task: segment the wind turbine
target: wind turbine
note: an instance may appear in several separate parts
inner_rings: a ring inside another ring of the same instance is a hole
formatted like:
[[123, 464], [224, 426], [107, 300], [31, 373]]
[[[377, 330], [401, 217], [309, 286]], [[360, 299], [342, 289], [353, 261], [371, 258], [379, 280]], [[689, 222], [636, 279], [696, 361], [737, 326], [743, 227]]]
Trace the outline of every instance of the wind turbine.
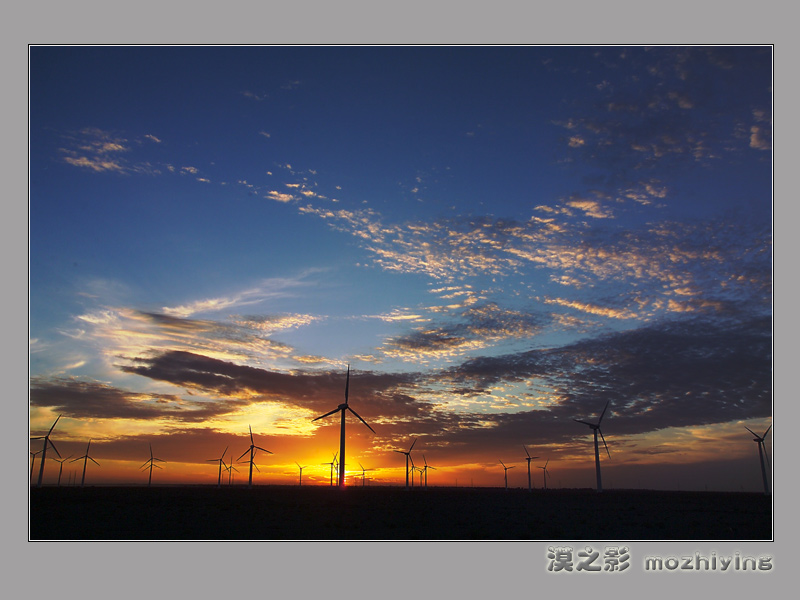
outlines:
[[765, 496], [769, 494], [769, 490], [765, 465], [765, 458], [769, 462], [764, 443], [766, 436], [771, 428], [771, 424], [762, 436], [759, 436], [751, 430], [745, 426], [748, 431], [755, 436], [753, 441], [757, 442], [758, 446], [760, 463]]
[[261, 450], [270, 454], [274, 454], [272, 452], [257, 446], [254, 443], [253, 435], [251, 426], [249, 425], [251, 444], [248, 450], [245, 451], [237, 460], [241, 459], [244, 456], [249, 452], [250, 456], [249, 482], [248, 487], [251, 488], [252, 486], [252, 474], [254, 463], [254, 458], [256, 450]]
[[62, 415], [59, 415], [45, 436], [38, 436], [30, 439], [32, 440], [43, 439], [42, 457], [41, 458], [37, 487], [41, 487], [42, 483], [45, 462], [48, 445], [52, 447], [60, 459], [62, 457], [49, 437]]
[[[90, 460], [99, 466], [99, 464], [93, 458], [89, 456], [89, 449], [91, 441], [90, 439], [87, 445], [86, 455], [74, 459], [70, 462], [74, 462], [81, 459], [84, 459], [83, 473], [82, 478], [81, 487], [84, 486], [87, 461]], [[152, 449], [151, 451], [151, 457], [152, 455]]]
[[228, 471], [229, 475], [229, 479], [228, 484], [229, 486], [233, 483], [232, 482], [233, 471], [238, 471], [233, 464], [233, 460], [232, 460], [230, 465], [224, 468]]
[[508, 487], [507, 478], [507, 471], [512, 468], [514, 468], [514, 466], [509, 466], [507, 467], [500, 459], [500, 462], [504, 469], [505, 488], [507, 492]]
[[303, 486], [302, 485], [302, 471], [305, 467], [306, 466], [301, 466], [295, 461], [297, 465], [299, 468], [300, 473], [299, 476], [299, 487]]
[[413, 489], [414, 485], [414, 475], [413, 475], [415, 471], [420, 473], [419, 482], [420, 487], [422, 484], [422, 475], [423, 469], [413, 464], [413, 459], [411, 460], [412, 464], [411, 469], [412, 473], [411, 476], [411, 486]]
[[60, 463], [60, 466], [58, 480], [57, 486], [60, 487], [60, 482], [62, 474], [63, 468], [63, 463], [73, 457], [72, 456], [71, 454], [69, 457], [61, 459], [56, 459], [54, 458], [52, 459]]
[[224, 457], [228, 449], [228, 445], [222, 455], [219, 459], [207, 459], [206, 462], [219, 462], [218, 483], [218, 488], [222, 487], [221, 486], [221, 476], [223, 467], [225, 466], [224, 461]]
[[347, 372], [347, 376], [345, 394], [345, 402], [341, 404], [335, 409], [312, 420], [313, 422], [341, 411], [340, 447], [339, 452], [339, 463], [338, 484], [342, 490], [345, 486], [345, 430], [346, 413], [349, 409], [356, 417], [374, 433], [375, 433], [371, 426], [352, 409], [348, 405], [349, 388], [350, 368], [348, 363]]
[[[152, 446], [150, 443], [150, 459], [142, 465], [141, 470], [143, 470], [149, 467], [149, 474], [148, 487], [150, 487], [152, 479], [152, 471], [154, 467], [159, 469], [163, 468], [155, 464], [156, 461], [161, 462], [166, 462], [161, 459], [153, 457]], [[88, 445], [87, 447], [87, 455], [88, 453]]]
[[525, 450], [527, 456], [526, 458], [527, 462], [528, 478], [529, 488], [529, 492], [531, 492], [532, 488], [531, 479], [530, 464], [533, 459], [536, 459], [540, 457], [536, 456], [538, 457], [531, 457], [525, 446], [523, 444], [523, 447]]
[[333, 461], [329, 463], [321, 463], [324, 465], [330, 465], [331, 469], [330, 478], [330, 485], [332, 488], [333, 484], [333, 473], [334, 467], [338, 464], [336, 459], [337, 459], [338, 452], [333, 455]]
[[610, 400], [607, 403], [596, 424], [581, 420], [573, 419], [575, 421], [589, 426], [594, 431], [594, 443], [596, 468], [597, 490], [598, 493], [602, 492], [602, 486], [600, 464], [600, 459], [598, 443], [598, 432], [599, 432], [610, 460], [610, 453], [601, 430], [600, 429], [600, 424], [609, 404]]
[[548, 489], [546, 483], [548, 474], [547, 468], [547, 465], [549, 462], [549, 458], [544, 466], [541, 466], [537, 467], [543, 469], [544, 490]]
[[430, 469], [436, 470], [437, 469], [427, 464], [424, 454], [423, 453], [423, 457], [424, 463], [425, 465], [423, 471], [424, 471], [425, 485], [426, 490], [427, 488], [427, 470]]
[[36, 456], [42, 452], [41, 450], [33, 453], [31, 450], [30, 454], [32, 458], [31, 466], [30, 479], [32, 480]]
[[[406, 451], [394, 450], [395, 452], [403, 454], [406, 456], [406, 490], [409, 486], [409, 465], [410, 453], [417, 440], [416, 438], [407, 452]], [[413, 465], [413, 459], [412, 462]]]
[[365, 472], [366, 470], [360, 462], [359, 461], [359, 465], [362, 471], [362, 487], [364, 487], [365, 483]]

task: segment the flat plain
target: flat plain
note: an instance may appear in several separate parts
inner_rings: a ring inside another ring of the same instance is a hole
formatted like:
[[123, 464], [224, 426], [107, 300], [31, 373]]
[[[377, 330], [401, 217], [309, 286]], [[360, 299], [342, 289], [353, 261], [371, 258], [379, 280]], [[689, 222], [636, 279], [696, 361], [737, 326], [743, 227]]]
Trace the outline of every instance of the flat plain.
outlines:
[[419, 540], [539, 540], [546, 541], [573, 540], [773, 540], [772, 497], [753, 493], [608, 490], [598, 494], [592, 490], [540, 490], [489, 488], [454, 488], [352, 487], [342, 490], [326, 486], [255, 486], [251, 489], [235, 486], [155, 486], [34, 487], [29, 496], [29, 541], [79, 540], [116, 541], [153, 540], [175, 541], [194, 540], [286, 540], [309, 541], [335, 540], [392, 541]]

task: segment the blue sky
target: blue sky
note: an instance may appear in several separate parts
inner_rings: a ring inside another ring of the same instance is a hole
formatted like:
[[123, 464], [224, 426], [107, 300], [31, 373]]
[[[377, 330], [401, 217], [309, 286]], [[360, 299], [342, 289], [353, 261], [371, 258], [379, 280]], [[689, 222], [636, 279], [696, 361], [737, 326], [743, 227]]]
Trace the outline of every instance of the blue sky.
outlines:
[[[248, 423], [275, 454], [260, 464], [264, 481], [282, 480], [295, 461], [321, 464], [304, 472], [304, 481], [326, 481], [324, 462], [336, 450], [337, 424], [310, 421], [341, 402], [346, 366], [352, 365], [351, 402], [377, 433], [351, 425], [354, 459], [376, 466], [376, 481], [399, 482], [405, 466], [392, 451], [411, 446], [442, 468], [443, 485], [460, 478], [502, 486], [500, 461], [524, 465], [523, 445], [549, 460], [565, 487], [594, 485], [589, 432], [571, 419], [596, 416], [610, 400], [603, 428], [613, 457], [606, 467], [617, 486], [759, 489], [756, 448], [743, 426], [765, 431], [772, 415], [772, 50], [764, 46], [344, 47], [85, 47], [33, 46], [30, 52], [30, 327], [31, 435], [46, 431], [60, 413], [58, 445], [77, 454], [90, 437], [98, 459], [122, 478], [142, 477], [126, 465], [144, 462], [151, 442], [179, 480], [215, 478], [216, 470], [204, 463], [226, 446], [245, 449]], [[666, 468], [695, 473], [691, 483], [663, 477]], [[528, 485], [521, 467], [509, 472], [510, 485]]]

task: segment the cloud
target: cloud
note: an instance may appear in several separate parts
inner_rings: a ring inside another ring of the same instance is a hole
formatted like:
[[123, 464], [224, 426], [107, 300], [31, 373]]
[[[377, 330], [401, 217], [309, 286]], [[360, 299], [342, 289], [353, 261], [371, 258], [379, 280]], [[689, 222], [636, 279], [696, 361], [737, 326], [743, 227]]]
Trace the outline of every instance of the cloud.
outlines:
[[617, 432], [627, 434], [642, 433], [669, 427], [681, 427], [766, 417], [771, 410], [771, 320], [766, 317], [741, 322], [722, 319], [693, 319], [681, 321], [666, 321], [622, 332], [597, 336], [558, 348], [537, 350], [496, 357], [475, 358], [449, 370], [450, 381], [463, 388], [484, 389], [501, 382], [530, 382], [539, 388], [551, 390], [549, 413], [569, 419], [598, 410], [609, 400], [613, 407]]
[[[169, 351], [147, 357], [141, 357], [122, 367], [122, 371], [209, 394], [253, 402], [271, 401], [319, 412], [326, 412], [339, 403], [343, 393], [343, 377], [340, 371], [316, 372], [297, 370], [290, 373], [282, 373], [238, 364], [184, 351]], [[373, 373], [368, 371], [353, 371], [350, 383], [351, 398], [357, 398], [358, 412], [365, 418], [383, 419], [408, 418], [418, 413], [420, 408], [412, 398], [402, 391], [413, 385], [418, 376], [410, 374]]]
[[490, 302], [463, 309], [449, 324], [419, 327], [413, 332], [391, 338], [378, 350], [390, 357], [414, 362], [418, 361], [425, 362], [431, 359], [453, 358], [475, 350], [482, 349], [504, 340], [533, 337], [543, 329], [543, 320], [541, 316], [501, 308], [497, 303]]
[[35, 407], [49, 407], [59, 414], [63, 413], [65, 417], [77, 419], [133, 419], [137, 420], [158, 419], [165, 419], [190, 423], [202, 422], [213, 416], [229, 412], [236, 403], [196, 402], [188, 401], [177, 395], [125, 391], [103, 383], [75, 378], [63, 378], [47, 379], [33, 376], [30, 385], [31, 405]]
[[[128, 158], [133, 150], [127, 139], [108, 131], [92, 127], [87, 127], [77, 132], [62, 136], [68, 145], [59, 149], [64, 161], [68, 164], [98, 172], [115, 172], [123, 174], [137, 173], [142, 174], [156, 174], [159, 170], [146, 160], [133, 160]], [[142, 138], [161, 143], [154, 135], [147, 134]]]

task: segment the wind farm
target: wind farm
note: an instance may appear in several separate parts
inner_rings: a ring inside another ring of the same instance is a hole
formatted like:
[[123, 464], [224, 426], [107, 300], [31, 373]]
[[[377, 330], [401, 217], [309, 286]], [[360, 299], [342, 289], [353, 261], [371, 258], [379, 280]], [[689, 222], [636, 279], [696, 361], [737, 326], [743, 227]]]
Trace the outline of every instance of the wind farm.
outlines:
[[[87, 462], [99, 463], [89, 454], [91, 439], [80, 459], [84, 464], [80, 484], [81, 496], [70, 496], [73, 484], [62, 486], [60, 469], [55, 484], [40, 486], [31, 481], [31, 539], [544, 539], [559, 536], [578, 538], [628, 536], [632, 539], [712, 538], [717, 539], [768, 539], [772, 536], [771, 499], [769, 493], [739, 492], [692, 492], [606, 487], [601, 496], [593, 488], [553, 486], [549, 459], [535, 467], [542, 470], [542, 488], [533, 487], [529, 470], [525, 481], [512, 481], [509, 472], [516, 467], [499, 460], [504, 475], [502, 485], [459, 486], [457, 481], [441, 482], [443, 468], [430, 465], [425, 454], [437, 449], [425, 447], [424, 438], [415, 437], [406, 452], [387, 446], [384, 454], [403, 453], [408, 467], [391, 480], [380, 474], [383, 468], [369, 470], [380, 473], [366, 487], [366, 468], [358, 460], [360, 485], [340, 486], [342, 472], [337, 453], [304, 481], [304, 469], [315, 469], [294, 460], [290, 463], [300, 471], [295, 484], [280, 480], [253, 482], [252, 473], [257, 451], [275, 454], [256, 444], [250, 425], [250, 446], [238, 457], [251, 466], [250, 477], [233, 485], [234, 460], [225, 461], [229, 445], [219, 458], [202, 460], [218, 463], [217, 477], [202, 484], [153, 483], [152, 471], [168, 461], [155, 456], [149, 444], [150, 459], [139, 468], [149, 471], [146, 485], [85, 485]], [[171, 523], [148, 524], [133, 516], [156, 497], [176, 508]], [[371, 516], [331, 526], [328, 508], [340, 504]], [[762, 480], [766, 477], [768, 460], [763, 445], [772, 425], [760, 437], [745, 425], [758, 444]], [[594, 522], [573, 519], [573, 514], [600, 509], [605, 518]], [[222, 533], [219, 527], [208, 525], [230, 513], [237, 515], [237, 522]], [[420, 442], [423, 467], [415, 465], [411, 454]], [[255, 519], [255, 506], [266, 508], [269, 516]], [[429, 485], [428, 470], [440, 472], [434, 485]], [[598, 429], [608, 406], [604, 408], [597, 421], [586, 423]], [[536, 457], [523, 445], [529, 467]], [[120, 526], [119, 522], [138, 522], [136, 530]], [[251, 518], [263, 525], [244, 527], [244, 520]], [[223, 469], [228, 473], [227, 485], [222, 485]], [[95, 507], [90, 515], [81, 513], [88, 506]], [[686, 520], [685, 510], [696, 516]], [[336, 485], [332, 474], [338, 466]], [[380, 427], [372, 432], [380, 436]], [[249, 490], [244, 497], [238, 491]]]
[[[268, 539], [430, 536], [434, 539], [532, 539], [581, 534], [559, 519], [560, 510], [609, 512], [602, 526], [635, 536], [768, 536], [764, 522], [776, 493], [773, 412], [773, 63], [771, 46], [248, 46], [220, 47], [31, 45], [29, 49], [29, 496], [35, 536], [71, 534], [51, 520], [94, 503], [99, 516], [71, 520], [96, 536], [156, 536], [136, 512], [158, 497], [184, 510], [185, 523], [160, 529], [165, 536], [220, 536], [204, 525], [218, 510], [260, 522], [256, 507], [271, 515], [249, 533], [232, 525], [230, 535]], [[455, 513], [434, 523], [420, 511], [424, 498]], [[316, 519], [323, 506], [332, 514], [364, 514], [364, 524]], [[127, 525], [102, 518], [108, 501], [129, 517]], [[586, 518], [587, 534], [598, 535], [601, 526]], [[75, 471], [51, 462], [66, 455]], [[761, 526], [747, 530], [743, 514]]]

